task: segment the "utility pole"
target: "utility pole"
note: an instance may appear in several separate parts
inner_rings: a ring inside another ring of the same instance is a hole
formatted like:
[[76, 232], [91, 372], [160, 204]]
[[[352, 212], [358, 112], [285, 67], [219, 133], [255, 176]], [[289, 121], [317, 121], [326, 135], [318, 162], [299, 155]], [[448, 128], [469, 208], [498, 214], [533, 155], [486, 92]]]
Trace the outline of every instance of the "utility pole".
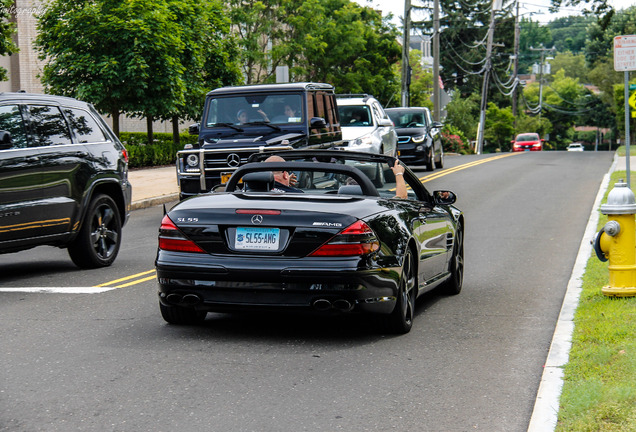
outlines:
[[434, 13], [433, 22], [434, 26], [433, 43], [433, 96], [434, 110], [433, 117], [435, 121], [441, 121], [441, 103], [439, 71], [440, 65], [439, 57], [440, 45], [439, 14], [439, 0], [434, 0]]
[[539, 83], [540, 87], [539, 98], [539, 117], [541, 117], [542, 111], [542, 105], [543, 83], [543, 75], [544, 69], [545, 53], [548, 51], [554, 51], [555, 47], [549, 48], [544, 48], [543, 46], [540, 48], [536, 48], [530, 47], [530, 51], [541, 51], [541, 61], [539, 67]]
[[517, 109], [518, 100], [517, 91], [518, 87], [517, 83], [518, 77], [518, 68], [519, 46], [520, 37], [519, 16], [519, 0], [517, 0], [516, 3], [515, 30], [514, 28], [514, 48], [513, 77], [514, 79], [513, 84], [514, 86], [512, 96], [512, 112], [514, 119], [514, 125], [516, 129]]
[[486, 62], [484, 68], [484, 76], [483, 80], [481, 102], [479, 124], [478, 129], [476, 154], [482, 154], [483, 150], [483, 142], [485, 123], [485, 114], [487, 106], [487, 99], [490, 73], [492, 65], [491, 58], [494, 33], [495, 9], [495, 2], [498, 0], [493, 0], [489, 27], [488, 32], [487, 45]]
[[409, 58], [411, 19], [411, 0], [405, 0], [404, 13], [404, 28], [402, 54], [402, 80], [401, 103], [402, 107], [408, 107], [410, 99], [409, 95], [410, 77], [411, 70], [410, 65]]

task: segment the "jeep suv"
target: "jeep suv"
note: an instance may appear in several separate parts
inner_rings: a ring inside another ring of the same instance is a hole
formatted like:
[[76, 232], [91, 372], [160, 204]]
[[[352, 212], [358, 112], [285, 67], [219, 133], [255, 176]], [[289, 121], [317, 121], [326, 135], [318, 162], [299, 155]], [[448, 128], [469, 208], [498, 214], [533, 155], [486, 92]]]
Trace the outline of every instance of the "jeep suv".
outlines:
[[122, 233], [130, 209], [131, 187], [127, 179], [128, 167], [128, 156], [124, 147], [91, 105], [71, 98], [23, 93], [0, 93], [0, 253], [16, 252], [41, 245], [51, 245], [67, 249], [73, 262], [84, 269], [111, 265], [118, 254]]
[[343, 144], [333, 86], [320, 83], [287, 83], [285, 84], [253, 85], [220, 88], [207, 93], [201, 123], [190, 126], [190, 133], [198, 135], [198, 145], [188, 146], [177, 154], [177, 173], [181, 199], [209, 191], [218, 185], [224, 184], [238, 166], [245, 164], [252, 154], [265, 151], [305, 148], [328, 148]]
[[380, 104], [374, 97], [364, 94], [337, 95], [338, 108], [342, 130], [343, 138], [347, 150], [358, 151], [395, 156], [397, 152], [397, 135], [393, 123]]

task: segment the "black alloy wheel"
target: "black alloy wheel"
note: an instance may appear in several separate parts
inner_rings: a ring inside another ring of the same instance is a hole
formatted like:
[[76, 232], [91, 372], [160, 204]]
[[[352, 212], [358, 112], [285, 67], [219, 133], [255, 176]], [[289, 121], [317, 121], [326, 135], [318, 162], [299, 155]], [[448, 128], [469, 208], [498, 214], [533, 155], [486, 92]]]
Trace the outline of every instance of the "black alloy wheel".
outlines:
[[446, 295], [456, 295], [460, 293], [463, 287], [464, 265], [464, 258], [463, 229], [460, 222], [457, 227], [455, 242], [453, 249], [453, 252], [449, 266], [450, 277], [441, 287], [441, 292]]
[[93, 268], [109, 266], [114, 262], [120, 248], [122, 229], [120, 214], [116, 204], [110, 196], [99, 194], [92, 199], [83, 223], [77, 237], [68, 247], [68, 252], [73, 262], [80, 268]]
[[194, 308], [190, 308], [177, 306], [167, 306], [161, 303], [159, 303], [161, 315], [167, 323], [178, 325], [189, 325], [198, 324], [204, 321], [208, 312], [195, 310]]
[[414, 316], [416, 293], [416, 271], [413, 256], [410, 249], [406, 250], [399, 285], [399, 291], [397, 297], [396, 305], [393, 311], [388, 317], [388, 326], [391, 331], [398, 334], [404, 334], [409, 332], [412, 327]]
[[432, 145], [429, 151], [428, 160], [426, 166], [426, 170], [429, 171], [433, 171], [436, 169], [435, 158], [435, 154], [433, 146]]

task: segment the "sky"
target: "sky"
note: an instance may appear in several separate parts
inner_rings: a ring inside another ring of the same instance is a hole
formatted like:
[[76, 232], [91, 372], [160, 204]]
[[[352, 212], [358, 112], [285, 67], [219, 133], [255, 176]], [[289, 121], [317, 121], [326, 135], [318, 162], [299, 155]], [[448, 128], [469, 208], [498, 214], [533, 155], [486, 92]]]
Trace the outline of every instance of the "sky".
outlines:
[[[561, 16], [578, 15], [580, 10], [579, 8], [565, 7], [557, 14], [552, 14], [546, 13], [550, 5], [550, 0], [520, 0], [520, 13], [524, 16], [530, 15], [533, 20], [545, 24], [550, 21]], [[400, 18], [404, 15], [404, 0], [354, 0], [358, 3], [364, 6], [371, 6], [375, 9], [381, 10], [384, 17], [390, 12], [394, 15], [393, 21], [398, 27], [402, 24]], [[609, 3], [616, 9], [621, 9], [636, 5], [636, 0], [609, 0]], [[411, 4], [425, 4], [424, 0], [411, 0]], [[415, 19], [418, 19], [416, 15]]]

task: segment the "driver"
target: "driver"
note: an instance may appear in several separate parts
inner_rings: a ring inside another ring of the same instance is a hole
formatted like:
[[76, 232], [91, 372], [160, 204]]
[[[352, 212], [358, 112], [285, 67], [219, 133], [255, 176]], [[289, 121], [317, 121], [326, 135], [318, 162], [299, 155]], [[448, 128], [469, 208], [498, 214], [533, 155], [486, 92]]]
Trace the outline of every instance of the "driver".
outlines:
[[[295, 174], [284, 171], [273, 171], [275, 183], [274, 186], [273, 191], [285, 192], [300, 193], [305, 193], [300, 189], [295, 188], [289, 185], [294, 182], [295, 178]], [[285, 159], [279, 156], [274, 155], [267, 158], [264, 162], [285, 162]]]

